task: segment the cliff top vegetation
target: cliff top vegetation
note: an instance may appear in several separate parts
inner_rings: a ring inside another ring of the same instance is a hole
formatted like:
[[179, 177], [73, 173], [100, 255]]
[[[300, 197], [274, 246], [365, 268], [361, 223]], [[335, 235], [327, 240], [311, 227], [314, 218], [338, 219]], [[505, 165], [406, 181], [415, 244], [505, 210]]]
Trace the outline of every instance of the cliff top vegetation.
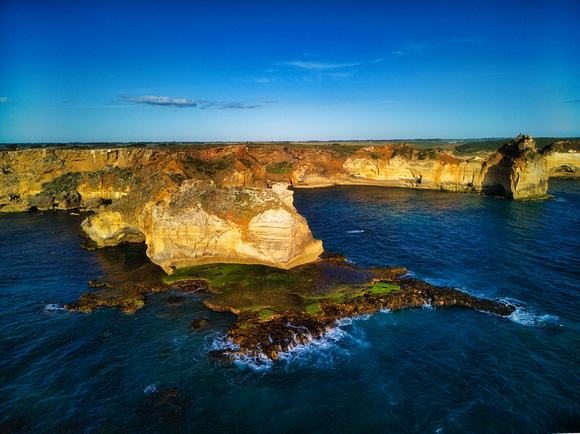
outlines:
[[[439, 148], [452, 151], [459, 156], [465, 156], [480, 153], [490, 153], [497, 150], [506, 143], [510, 141], [510, 138], [486, 138], [482, 139], [424, 139], [402, 140], [356, 140], [342, 141], [268, 142], [129, 142], [63, 143], [34, 143], [0, 144], [0, 151], [41, 148], [56, 149], [103, 149], [115, 147], [122, 148], [149, 148], [168, 151], [194, 151], [234, 145], [259, 146], [269, 146], [273, 145], [294, 148], [308, 149], [331, 150], [343, 156], [348, 156], [361, 149], [370, 146], [379, 147], [396, 144], [404, 144], [416, 149]], [[560, 142], [579, 142], [580, 138], [534, 137], [538, 149]]]

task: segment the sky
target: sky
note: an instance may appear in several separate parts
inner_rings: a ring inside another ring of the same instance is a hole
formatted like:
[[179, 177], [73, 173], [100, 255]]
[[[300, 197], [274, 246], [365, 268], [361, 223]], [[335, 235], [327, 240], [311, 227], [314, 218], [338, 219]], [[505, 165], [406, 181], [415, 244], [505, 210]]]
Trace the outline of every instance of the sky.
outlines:
[[580, 1], [574, 0], [349, 1], [296, 0], [292, 1], [214, 0], [165, 1], [1, 0], [0, 5], [0, 143], [57, 142], [369, 140], [396, 139], [514, 137], [521, 133], [539, 137], [580, 137]]

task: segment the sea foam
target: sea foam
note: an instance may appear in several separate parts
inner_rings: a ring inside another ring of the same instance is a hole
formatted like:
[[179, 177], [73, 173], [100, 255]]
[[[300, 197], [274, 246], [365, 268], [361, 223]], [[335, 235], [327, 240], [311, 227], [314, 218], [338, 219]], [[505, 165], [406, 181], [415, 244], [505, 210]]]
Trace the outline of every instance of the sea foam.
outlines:
[[537, 313], [534, 309], [524, 305], [523, 303], [517, 300], [509, 299], [501, 299], [500, 302], [509, 304], [515, 307], [515, 311], [507, 317], [511, 320], [516, 323], [527, 326], [536, 326], [559, 325], [559, 317], [555, 315]]
[[[287, 368], [305, 365], [326, 368], [331, 368], [341, 361], [348, 360], [352, 352], [369, 347], [369, 344], [363, 331], [356, 326], [356, 321], [367, 320], [373, 315], [363, 315], [356, 317], [338, 320], [336, 326], [327, 330], [321, 338], [309, 337], [308, 342], [301, 343], [296, 339], [294, 344], [289, 350], [279, 353], [277, 363], [264, 356], [233, 354], [233, 364], [241, 371], [251, 370], [255, 372], [262, 372], [270, 370], [275, 366], [285, 365]], [[235, 351], [239, 349], [225, 334], [216, 332], [207, 340], [206, 351], [215, 351], [230, 350]]]
[[538, 314], [525, 308], [517, 307], [516, 309], [508, 318], [516, 323], [528, 326], [544, 326], [552, 324], [553, 325], [559, 325], [559, 317], [555, 315], [543, 314]]
[[145, 388], [144, 391], [145, 394], [155, 393], [159, 391], [157, 389], [158, 383], [153, 383]]
[[67, 311], [67, 309], [63, 307], [58, 304], [54, 303], [48, 303], [44, 305], [44, 311]]

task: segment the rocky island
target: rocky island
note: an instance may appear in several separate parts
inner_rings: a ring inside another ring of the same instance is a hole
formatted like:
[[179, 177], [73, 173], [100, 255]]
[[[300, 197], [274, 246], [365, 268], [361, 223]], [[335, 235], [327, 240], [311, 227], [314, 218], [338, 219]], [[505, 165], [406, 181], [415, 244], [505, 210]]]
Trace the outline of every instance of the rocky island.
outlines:
[[67, 305], [70, 310], [89, 311], [101, 306], [117, 306], [129, 313], [144, 305], [147, 293], [180, 288], [203, 289], [217, 294], [204, 302], [210, 309], [238, 314], [238, 322], [229, 332], [232, 346], [221, 355], [240, 353], [275, 359], [280, 352], [322, 335], [341, 318], [372, 313], [382, 309], [398, 309], [426, 305], [458, 305], [500, 315], [510, 315], [515, 308], [494, 301], [477, 299], [452, 288], [440, 288], [405, 276], [406, 270], [398, 268], [359, 269], [336, 256], [323, 254], [322, 242], [313, 238], [306, 221], [294, 208], [291, 188], [315, 188], [342, 185], [374, 185], [497, 195], [512, 200], [545, 200], [550, 177], [580, 177], [580, 147], [578, 142], [557, 142], [538, 150], [532, 137], [521, 135], [488, 155], [456, 156], [452, 151], [440, 149], [417, 149], [405, 144], [378, 146], [295, 146], [256, 144], [221, 146], [150, 146], [77, 149], [47, 147], [0, 151], [0, 212], [80, 209], [91, 213], [82, 224], [88, 248], [104, 248], [130, 242], [145, 242], [149, 259], [169, 276], [135, 284], [114, 285], [86, 293], [78, 302]]
[[305, 219], [297, 213], [293, 205], [292, 194], [283, 184], [276, 184], [269, 188], [258, 188], [235, 186], [219, 186], [210, 181], [187, 179], [179, 183], [163, 173], [160, 178], [150, 178], [105, 210], [89, 217], [83, 224], [84, 231], [100, 247], [117, 244], [128, 241], [144, 240], [148, 247], [147, 253], [151, 260], [169, 273], [179, 267], [218, 262], [257, 263], [284, 268], [289, 268], [316, 260], [322, 252], [322, 242], [313, 239]]
[[[512, 305], [475, 297], [453, 288], [435, 286], [423, 281], [406, 276], [407, 270], [401, 267], [378, 267], [363, 269], [347, 262], [343, 256], [324, 253], [320, 260], [287, 270], [259, 265], [235, 264], [210, 264], [180, 268], [173, 274], [161, 279], [153, 274], [144, 279], [142, 271], [115, 282], [91, 282], [91, 286], [101, 288], [85, 294], [76, 302], [65, 305], [66, 309], [88, 312], [101, 307], [115, 307], [131, 314], [145, 304], [147, 293], [171, 291], [175, 300], [199, 291], [212, 294], [203, 301], [207, 307], [217, 312], [230, 312], [237, 315], [237, 322], [228, 331], [224, 349], [213, 351], [210, 357], [227, 361], [239, 355], [260, 359], [276, 360], [280, 354], [311, 340], [320, 338], [341, 319], [376, 313], [380, 310], [397, 310], [411, 308], [452, 306], [471, 309], [506, 317], [516, 311]], [[192, 327], [197, 328], [201, 319], [192, 320]]]

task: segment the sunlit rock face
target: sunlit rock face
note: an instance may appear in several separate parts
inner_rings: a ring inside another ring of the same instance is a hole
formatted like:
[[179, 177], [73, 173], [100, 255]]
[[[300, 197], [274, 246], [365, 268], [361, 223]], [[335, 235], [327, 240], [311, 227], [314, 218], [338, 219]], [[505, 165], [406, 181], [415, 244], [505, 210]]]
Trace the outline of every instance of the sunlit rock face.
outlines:
[[[241, 145], [182, 151], [136, 147], [101, 148], [97, 149], [37, 148], [4, 151], [0, 151], [0, 212], [25, 211], [32, 208], [40, 210], [81, 208], [96, 209], [103, 201], [114, 201], [128, 194], [135, 186], [136, 178], [144, 172], [162, 168], [166, 171], [193, 178], [207, 178], [206, 166], [218, 166], [221, 170], [208, 172], [225, 185], [254, 185], [254, 172], [261, 172], [254, 167], [247, 168], [235, 159], [244, 157], [247, 148]], [[191, 161], [196, 162], [195, 167], [191, 168]]]
[[[144, 204], [139, 193], [139, 186], [107, 211], [88, 218], [83, 227], [86, 233], [100, 246], [112, 245], [142, 234], [148, 247], [147, 253], [151, 260], [169, 272], [176, 268], [207, 263], [223, 262], [258, 263], [284, 268], [289, 268], [316, 260], [323, 250], [321, 241], [314, 240], [305, 219], [297, 213], [292, 203], [292, 194], [281, 185], [273, 188], [229, 187], [218, 186], [210, 181], [186, 180], [180, 185], [162, 189], [155, 187], [156, 181], [152, 181], [153, 187], [146, 187], [153, 198]], [[169, 182], [163, 177], [159, 182]]]
[[575, 141], [557, 142], [536, 152], [533, 140], [528, 136], [520, 136], [489, 157], [477, 155], [459, 158], [450, 150], [426, 148], [418, 150], [404, 143], [358, 149], [354, 146], [328, 146], [324, 148], [313, 146], [254, 145], [149, 147], [127, 147], [88, 149], [64, 148], [39, 148], [8, 151], [0, 151], [0, 212], [76, 208], [95, 210], [104, 203], [119, 200], [128, 194], [145, 178], [160, 171], [177, 175], [184, 179], [211, 180], [222, 186], [266, 187], [281, 181], [291, 183], [294, 188], [314, 188], [341, 185], [372, 185], [491, 194], [514, 199], [537, 199], [545, 195], [547, 176], [562, 177], [580, 177], [580, 143]]
[[417, 151], [403, 145], [399, 145], [380, 148], [365, 148], [353, 154], [344, 162], [343, 167], [349, 177], [343, 184], [364, 184], [426, 189], [436, 189], [452, 191], [492, 194], [515, 200], [546, 198], [548, 175], [548, 168], [546, 160], [541, 153], [536, 150], [532, 137], [520, 135], [486, 159], [479, 157], [464, 159], [459, 159], [445, 153], [433, 151]]
[[547, 162], [543, 155], [536, 149], [534, 140], [529, 136], [520, 135], [490, 156], [483, 166], [483, 177], [482, 192], [504, 196], [509, 199], [517, 200], [540, 199], [546, 197], [548, 185], [548, 167]]
[[152, 212], [151, 235], [147, 237], [148, 253], [151, 259], [168, 271], [174, 268], [212, 262], [227, 262], [258, 263], [287, 268], [316, 260], [322, 252], [322, 242], [313, 239], [305, 219], [297, 213], [292, 203], [290, 192], [277, 186], [271, 189], [240, 187], [221, 187], [207, 181], [186, 180], [180, 188], [155, 206]]
[[517, 200], [545, 198], [548, 175], [573, 177], [579, 173], [580, 147], [577, 142], [558, 142], [537, 152], [533, 139], [522, 134], [489, 157], [474, 156], [457, 159], [449, 149], [416, 149], [403, 143], [377, 147], [335, 146], [232, 145], [228, 146], [123, 147], [94, 149], [46, 148], [0, 151], [0, 212], [35, 210], [76, 209], [96, 211], [83, 225], [85, 232], [100, 247], [145, 240], [150, 258], [169, 272], [178, 267], [213, 262], [257, 263], [289, 268], [316, 260], [322, 251], [321, 241], [314, 240], [306, 222], [295, 210], [289, 184], [296, 188], [312, 188], [339, 185], [372, 185], [493, 194]]
[[107, 210], [92, 216], [83, 222], [82, 226], [87, 235], [101, 247], [112, 246], [125, 242], [135, 242], [144, 241], [144, 237], [139, 228], [131, 225], [125, 220], [120, 212]]
[[380, 148], [364, 148], [350, 156], [343, 164], [343, 168], [348, 175], [348, 184], [363, 184], [426, 189], [435, 189], [457, 191], [476, 191], [480, 182], [481, 160], [461, 160], [441, 151], [419, 151], [404, 145], [394, 145]]
[[580, 142], [571, 140], [572, 141], [563, 141], [554, 143], [544, 148], [542, 151], [546, 159], [548, 168], [549, 176], [552, 178], [580, 178]]

